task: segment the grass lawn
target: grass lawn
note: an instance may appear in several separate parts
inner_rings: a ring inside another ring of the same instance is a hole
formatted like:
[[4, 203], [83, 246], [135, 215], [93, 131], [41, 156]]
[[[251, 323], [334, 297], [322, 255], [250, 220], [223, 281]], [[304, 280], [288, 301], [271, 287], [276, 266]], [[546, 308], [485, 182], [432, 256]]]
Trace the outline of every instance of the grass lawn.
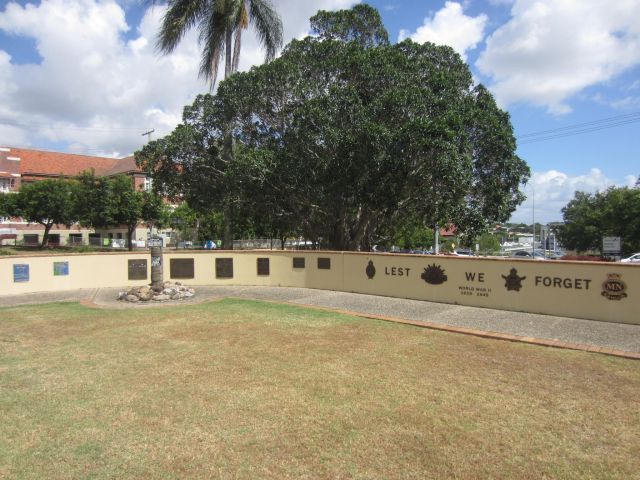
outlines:
[[93, 309], [71, 303], [0, 309], [0, 478], [64, 478], [278, 478], [445, 479], [640, 478], [640, 362], [596, 354], [497, 341], [283, 305], [253, 301], [229, 300], [184, 307], [113, 311]]

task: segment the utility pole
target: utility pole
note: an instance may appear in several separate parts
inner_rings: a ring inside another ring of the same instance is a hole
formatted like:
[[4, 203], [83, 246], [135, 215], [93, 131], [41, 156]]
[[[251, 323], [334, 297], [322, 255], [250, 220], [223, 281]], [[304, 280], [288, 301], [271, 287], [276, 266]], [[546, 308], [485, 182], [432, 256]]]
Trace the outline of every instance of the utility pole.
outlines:
[[147, 141], [148, 143], [151, 139], [151, 135], [155, 130], [156, 129], [152, 129], [142, 134], [142, 136], [146, 136], [148, 137]]
[[535, 191], [532, 185], [532, 227], [533, 231], [532, 246], [532, 258], [535, 254], [535, 235], [536, 231], [535, 224]]

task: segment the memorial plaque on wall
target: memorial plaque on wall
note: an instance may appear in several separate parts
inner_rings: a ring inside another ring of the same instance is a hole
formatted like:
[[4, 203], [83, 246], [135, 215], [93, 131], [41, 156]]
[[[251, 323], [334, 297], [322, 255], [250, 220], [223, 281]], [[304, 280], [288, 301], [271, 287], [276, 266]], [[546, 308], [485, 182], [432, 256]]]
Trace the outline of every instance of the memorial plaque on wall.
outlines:
[[317, 268], [320, 269], [330, 269], [331, 267], [331, 259], [329, 258], [318, 258], [317, 261]]
[[303, 257], [294, 257], [293, 260], [293, 268], [305, 268], [305, 258]]
[[194, 279], [194, 258], [175, 258], [170, 260], [170, 277], [174, 279]]
[[216, 270], [216, 278], [233, 278], [233, 258], [216, 258], [215, 262]]
[[29, 282], [29, 264], [13, 264], [13, 278], [15, 283], [24, 282]]
[[129, 259], [128, 262], [128, 280], [147, 280], [147, 259]]
[[270, 275], [270, 265], [269, 258], [258, 258], [257, 261], [257, 274], [266, 276]]
[[69, 263], [67, 262], [54, 262], [53, 265], [53, 272], [54, 276], [68, 276], [69, 274]]

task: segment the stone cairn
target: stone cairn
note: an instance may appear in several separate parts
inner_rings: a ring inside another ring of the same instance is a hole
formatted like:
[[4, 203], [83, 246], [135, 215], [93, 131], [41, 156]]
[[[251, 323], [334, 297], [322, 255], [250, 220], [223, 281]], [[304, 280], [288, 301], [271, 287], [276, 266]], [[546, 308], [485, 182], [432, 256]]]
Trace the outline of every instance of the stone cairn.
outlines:
[[126, 291], [119, 292], [117, 300], [135, 303], [136, 302], [146, 302], [153, 301], [157, 302], [181, 300], [193, 297], [196, 294], [194, 289], [183, 285], [179, 282], [172, 283], [167, 281], [157, 285], [134, 287]]

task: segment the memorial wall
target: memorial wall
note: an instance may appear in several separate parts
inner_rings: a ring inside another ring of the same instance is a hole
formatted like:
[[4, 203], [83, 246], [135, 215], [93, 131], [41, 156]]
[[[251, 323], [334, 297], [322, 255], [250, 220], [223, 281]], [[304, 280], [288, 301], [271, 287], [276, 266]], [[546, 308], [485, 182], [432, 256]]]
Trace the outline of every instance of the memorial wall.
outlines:
[[[370, 294], [507, 310], [546, 314], [624, 323], [640, 324], [640, 265], [613, 263], [544, 261], [487, 258], [340, 252], [245, 251], [189, 252], [165, 251], [161, 259], [165, 280], [180, 281], [187, 285], [255, 285], [310, 288]], [[85, 288], [124, 287], [148, 284], [151, 280], [151, 255], [147, 252], [25, 256], [0, 258], [0, 295]]]

